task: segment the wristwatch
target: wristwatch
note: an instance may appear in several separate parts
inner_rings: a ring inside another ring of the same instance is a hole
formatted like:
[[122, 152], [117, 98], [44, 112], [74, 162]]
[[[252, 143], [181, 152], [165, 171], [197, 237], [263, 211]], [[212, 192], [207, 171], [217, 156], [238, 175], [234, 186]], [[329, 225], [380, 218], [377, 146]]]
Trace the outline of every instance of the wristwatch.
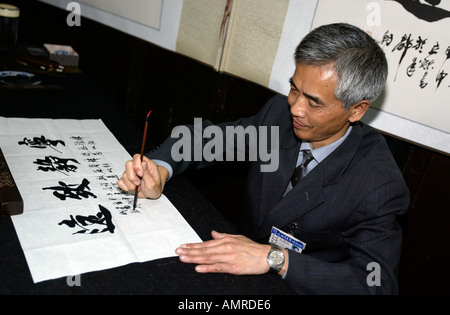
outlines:
[[284, 264], [285, 260], [284, 254], [280, 247], [279, 247], [275, 245], [271, 245], [271, 248], [267, 256], [267, 260], [269, 264], [270, 268], [270, 272], [277, 273], [280, 271]]

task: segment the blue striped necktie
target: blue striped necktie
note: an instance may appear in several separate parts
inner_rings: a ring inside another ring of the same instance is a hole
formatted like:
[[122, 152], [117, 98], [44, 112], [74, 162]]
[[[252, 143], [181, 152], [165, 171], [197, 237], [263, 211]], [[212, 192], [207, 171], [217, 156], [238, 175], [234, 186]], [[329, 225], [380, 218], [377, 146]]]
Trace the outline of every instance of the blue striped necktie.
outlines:
[[295, 169], [291, 178], [291, 182], [292, 186], [295, 186], [306, 174], [306, 169], [307, 165], [315, 158], [312, 155], [310, 150], [302, 150], [303, 154], [303, 156], [302, 163], [298, 166]]

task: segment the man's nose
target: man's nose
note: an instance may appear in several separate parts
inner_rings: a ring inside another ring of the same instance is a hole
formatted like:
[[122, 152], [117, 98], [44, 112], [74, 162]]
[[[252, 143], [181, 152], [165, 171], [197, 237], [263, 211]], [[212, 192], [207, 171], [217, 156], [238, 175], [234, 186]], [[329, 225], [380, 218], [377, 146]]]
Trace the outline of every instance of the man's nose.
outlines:
[[293, 101], [290, 110], [292, 115], [298, 117], [304, 117], [307, 109], [307, 101], [305, 97], [301, 95], [298, 95]]

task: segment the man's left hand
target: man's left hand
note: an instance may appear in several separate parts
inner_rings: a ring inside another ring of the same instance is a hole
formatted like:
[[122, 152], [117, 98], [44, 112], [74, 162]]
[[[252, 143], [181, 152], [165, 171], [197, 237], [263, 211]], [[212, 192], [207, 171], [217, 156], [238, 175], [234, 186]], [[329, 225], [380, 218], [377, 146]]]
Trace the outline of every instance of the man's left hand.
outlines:
[[239, 275], [254, 275], [267, 273], [269, 270], [269, 265], [267, 261], [267, 255], [270, 249], [270, 245], [259, 244], [244, 236], [240, 235], [232, 235], [212, 231], [211, 234], [213, 239], [209, 241], [198, 243], [185, 244], [176, 249], [176, 253], [182, 262], [199, 264], [195, 268], [197, 272], [204, 273], [227, 273]]

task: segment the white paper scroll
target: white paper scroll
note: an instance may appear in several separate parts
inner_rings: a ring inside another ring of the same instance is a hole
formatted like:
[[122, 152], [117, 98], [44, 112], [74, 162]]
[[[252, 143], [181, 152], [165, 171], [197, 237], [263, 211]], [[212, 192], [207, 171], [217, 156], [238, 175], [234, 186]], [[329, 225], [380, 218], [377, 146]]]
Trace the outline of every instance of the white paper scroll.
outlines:
[[24, 201], [24, 214], [11, 217], [23, 250], [34, 282], [38, 282], [56, 278], [116, 267], [135, 262], [142, 262], [160, 258], [175, 256], [174, 250], [182, 243], [202, 241], [164, 194], [159, 200], [139, 199], [137, 208], [133, 211], [133, 197], [120, 191], [116, 184], [123, 171], [125, 161], [129, 160], [130, 156], [100, 120], [66, 120], [7, 118], [0, 117], [0, 146]]

